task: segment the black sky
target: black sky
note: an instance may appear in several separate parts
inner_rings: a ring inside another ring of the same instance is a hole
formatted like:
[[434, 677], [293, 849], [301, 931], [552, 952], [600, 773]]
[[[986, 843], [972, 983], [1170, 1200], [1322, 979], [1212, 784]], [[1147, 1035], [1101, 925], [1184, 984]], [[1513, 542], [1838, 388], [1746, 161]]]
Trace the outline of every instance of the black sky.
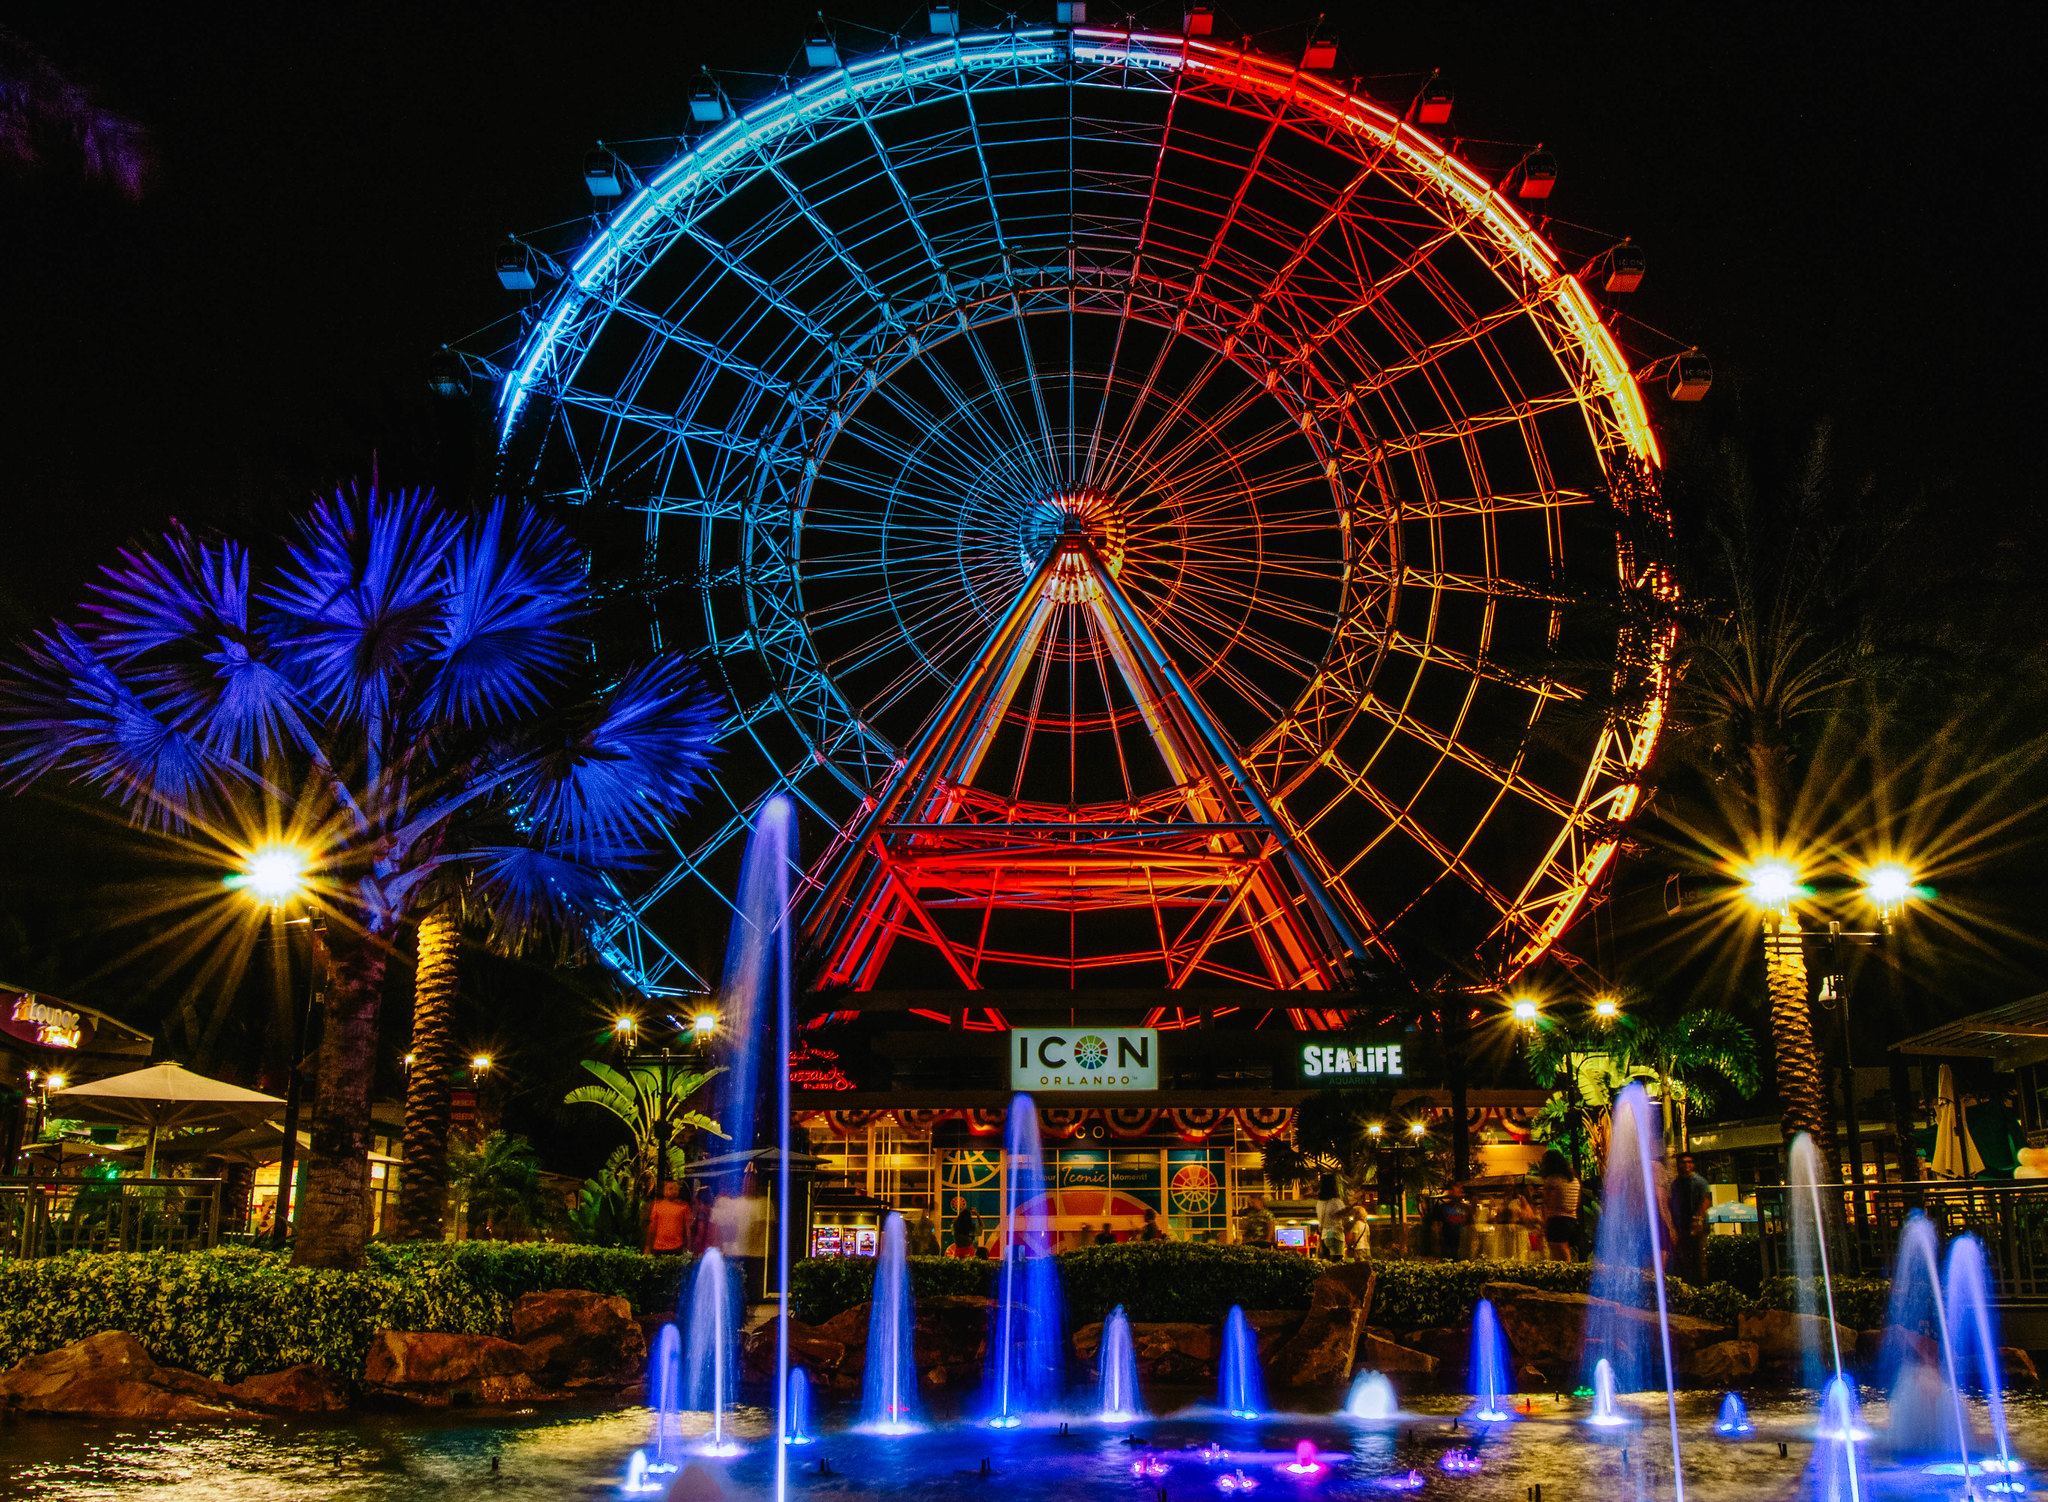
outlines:
[[[579, 165], [590, 143], [682, 133], [690, 81], [705, 64], [743, 101], [795, 70], [811, 9], [785, 0], [615, 5], [429, 4], [233, 8], [14, 2], [0, 21], [151, 132], [156, 162], [138, 203], [58, 162], [0, 178], [0, 515], [0, 630], [13, 637], [71, 605], [98, 561], [171, 517], [266, 528], [313, 490], [380, 468], [387, 483], [460, 482], [472, 471], [463, 426], [426, 394], [421, 372], [430, 352], [514, 312], [489, 270], [497, 239], [589, 215]], [[2033, 439], [2042, 365], [2033, 276], [2033, 33], [2020, 6], [1417, 3], [1332, 6], [1350, 73], [1391, 94], [1440, 67], [1458, 90], [1453, 135], [1548, 145], [1564, 168], [1553, 213], [1644, 245], [1651, 275], [1634, 308], [1646, 324], [1710, 352], [1721, 380], [1708, 411], [1676, 420], [1715, 424], [1737, 409], [1790, 436], [1831, 419], [1843, 463], [1950, 507], [1964, 548], [2006, 537], [2039, 507]], [[57, 824], [0, 806], [0, 879], [10, 891], [100, 879]], [[1258, 33], [1275, 52], [1298, 47], [1310, 7], [1219, 6], [1219, 31]], [[924, 29], [922, 7], [868, 6], [838, 13], [850, 51]], [[1141, 24], [1177, 26], [1178, 4], [1138, 11]], [[1001, 19], [967, 0], [969, 25]]]

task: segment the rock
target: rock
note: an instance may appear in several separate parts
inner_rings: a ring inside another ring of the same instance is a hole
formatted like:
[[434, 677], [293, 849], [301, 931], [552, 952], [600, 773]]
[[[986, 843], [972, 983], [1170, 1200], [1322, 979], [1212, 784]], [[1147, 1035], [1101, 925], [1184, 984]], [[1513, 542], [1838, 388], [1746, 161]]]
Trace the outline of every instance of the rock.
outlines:
[[455, 1401], [491, 1404], [556, 1396], [533, 1379], [534, 1357], [520, 1344], [490, 1336], [386, 1330], [376, 1333], [367, 1352], [363, 1381], [367, 1391], [427, 1406], [446, 1406]]
[[[1219, 1327], [1191, 1322], [1149, 1322], [1131, 1324], [1134, 1357], [1141, 1377], [1188, 1381], [1214, 1376], [1222, 1342]], [[1097, 1321], [1076, 1331], [1072, 1341], [1076, 1356], [1091, 1364], [1101, 1343], [1102, 1323]]]
[[1376, 1286], [1376, 1270], [1370, 1261], [1333, 1264], [1317, 1281], [1312, 1289], [1311, 1310], [1354, 1307], [1359, 1310], [1362, 1322], [1369, 1317]]
[[36, 1414], [194, 1421], [253, 1418], [256, 1411], [239, 1403], [230, 1388], [196, 1374], [158, 1365], [138, 1339], [124, 1331], [107, 1331], [49, 1352], [28, 1358], [0, 1376], [0, 1407]]
[[2007, 1386], [2036, 1385], [2041, 1380], [2029, 1351], [2015, 1347], [2000, 1347], [1997, 1352]]
[[1874, 1373], [1880, 1364], [1888, 1343], [1895, 1343], [1903, 1355], [1917, 1355], [1919, 1361], [1935, 1366], [1942, 1360], [1937, 1343], [1927, 1335], [1900, 1327], [1857, 1331], [1853, 1359], [1865, 1372]]
[[508, 1311], [507, 1322], [512, 1340], [526, 1348], [534, 1376], [551, 1385], [573, 1388], [593, 1385], [618, 1387], [640, 1378], [647, 1362], [646, 1337], [626, 1299], [568, 1289], [529, 1293], [516, 1300]]
[[1289, 1339], [1265, 1356], [1268, 1382], [1284, 1389], [1335, 1385], [1347, 1380], [1353, 1370], [1359, 1339], [1369, 1313], [1377, 1276], [1369, 1262], [1332, 1265], [1314, 1284], [1309, 1312]]
[[1410, 1348], [1425, 1354], [1435, 1361], [1439, 1370], [1446, 1375], [1463, 1375], [1469, 1364], [1471, 1336], [1470, 1327], [1431, 1327], [1408, 1332], [1403, 1343]]
[[1434, 1373], [1439, 1363], [1434, 1356], [1401, 1344], [1375, 1330], [1368, 1330], [1361, 1337], [1355, 1355], [1355, 1364], [1358, 1368], [1376, 1370], [1387, 1373], [1395, 1372]]
[[936, 1294], [919, 1300], [915, 1309], [916, 1329], [913, 1345], [917, 1368], [929, 1377], [934, 1373], [943, 1374], [934, 1381], [951, 1387], [971, 1387], [980, 1381], [985, 1359], [992, 1300], [982, 1297]]
[[868, 1335], [872, 1306], [870, 1302], [862, 1302], [813, 1327], [821, 1337], [848, 1345], [857, 1344], [865, 1345]]
[[[1787, 1367], [1803, 1362], [1807, 1341], [1811, 1340], [1826, 1364], [1832, 1365], [1832, 1349], [1828, 1335], [1829, 1323], [1824, 1317], [1781, 1310], [1744, 1311], [1739, 1315], [1737, 1337], [1757, 1343], [1763, 1365], [1769, 1367]], [[1857, 1332], [1836, 1323], [1834, 1327], [1835, 1339], [1844, 1351], [1856, 1350]]]
[[694, 1462], [685, 1467], [667, 1491], [664, 1502], [724, 1502], [725, 1493], [719, 1481], [700, 1463]]
[[1262, 1360], [1292, 1339], [1303, 1325], [1304, 1317], [1300, 1311], [1290, 1310], [1245, 1310], [1245, 1320], [1254, 1331]]
[[275, 1372], [248, 1376], [231, 1388], [234, 1397], [243, 1403], [273, 1412], [300, 1413], [332, 1412], [346, 1409], [351, 1401], [348, 1385], [321, 1365], [305, 1363]]
[[1737, 1339], [1717, 1342], [1703, 1347], [1695, 1352], [1687, 1374], [1701, 1386], [1728, 1388], [1754, 1377], [1760, 1366], [1760, 1348], [1752, 1341]]

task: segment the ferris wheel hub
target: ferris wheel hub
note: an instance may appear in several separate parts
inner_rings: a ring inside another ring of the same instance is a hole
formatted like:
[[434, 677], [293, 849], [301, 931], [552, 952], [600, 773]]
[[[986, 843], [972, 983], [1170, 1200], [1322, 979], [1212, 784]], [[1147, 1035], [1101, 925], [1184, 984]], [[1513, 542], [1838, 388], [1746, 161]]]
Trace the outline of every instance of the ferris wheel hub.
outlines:
[[1074, 551], [1058, 565], [1049, 586], [1055, 600], [1065, 605], [1093, 599], [1100, 590], [1083, 556], [1072, 545], [1084, 541], [1090, 544], [1113, 577], [1121, 572], [1130, 536], [1127, 509], [1119, 498], [1098, 487], [1084, 486], [1046, 493], [1035, 500], [1025, 513], [1019, 544], [1019, 567], [1026, 578], [1033, 577], [1051, 549], [1065, 547]]

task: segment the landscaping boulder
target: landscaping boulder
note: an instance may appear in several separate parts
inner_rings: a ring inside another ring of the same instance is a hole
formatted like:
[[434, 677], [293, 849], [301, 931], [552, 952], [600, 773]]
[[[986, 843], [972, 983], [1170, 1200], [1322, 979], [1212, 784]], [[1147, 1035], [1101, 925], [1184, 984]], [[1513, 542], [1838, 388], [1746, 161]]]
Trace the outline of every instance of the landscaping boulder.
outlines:
[[513, 1303], [506, 1316], [511, 1339], [526, 1349], [534, 1376], [548, 1384], [572, 1389], [587, 1386], [621, 1386], [641, 1378], [647, 1359], [646, 1338], [626, 1299], [579, 1290], [553, 1290], [526, 1294]]
[[[1657, 1311], [1599, 1299], [1583, 1293], [1549, 1291], [1511, 1283], [1494, 1283], [1483, 1286], [1481, 1295], [1492, 1300], [1502, 1329], [1518, 1364], [1540, 1367], [1554, 1375], [1572, 1374], [1606, 1353], [1588, 1348], [1587, 1330], [1590, 1317], [1597, 1311], [1626, 1333], [1630, 1344], [1657, 1342]], [[1682, 1374], [1688, 1371], [1696, 1352], [1726, 1337], [1725, 1329], [1706, 1320], [1674, 1314], [1669, 1318], [1673, 1358]]]
[[322, 1366], [308, 1363], [265, 1374], [252, 1375], [233, 1385], [231, 1392], [238, 1401], [272, 1412], [293, 1413], [333, 1412], [346, 1409], [351, 1401], [348, 1385]]
[[1759, 1347], [1752, 1341], [1737, 1339], [1716, 1342], [1701, 1348], [1695, 1352], [1687, 1374], [1699, 1385], [1712, 1388], [1730, 1388], [1754, 1377], [1760, 1366]]
[[1355, 1353], [1355, 1366], [1362, 1370], [1375, 1370], [1385, 1373], [1408, 1372], [1429, 1375], [1436, 1371], [1439, 1363], [1434, 1356], [1399, 1343], [1387, 1331], [1366, 1330], [1361, 1337]]
[[1462, 1377], [1469, 1365], [1471, 1338], [1470, 1326], [1430, 1327], [1408, 1332], [1403, 1338], [1403, 1344], [1430, 1357], [1443, 1375]]
[[1274, 1386], [1293, 1389], [1333, 1385], [1345, 1381], [1353, 1369], [1359, 1338], [1368, 1316], [1376, 1279], [1370, 1263], [1338, 1264], [1319, 1277], [1312, 1290], [1310, 1309], [1289, 1339], [1266, 1357], [1267, 1379]]
[[107, 1331], [49, 1352], [28, 1358], [0, 1376], [0, 1408], [35, 1414], [109, 1418], [202, 1421], [256, 1417], [255, 1409], [238, 1401], [229, 1387], [196, 1374], [158, 1365], [140, 1341], [125, 1331]]
[[491, 1404], [556, 1396], [533, 1378], [536, 1358], [521, 1345], [492, 1336], [386, 1330], [374, 1335], [366, 1358], [363, 1381], [367, 1392], [425, 1406], [441, 1407], [456, 1402]]
[[975, 1386], [981, 1379], [985, 1359], [992, 1301], [985, 1297], [954, 1295], [930, 1295], [918, 1299], [915, 1307], [916, 1331], [913, 1344], [917, 1370], [932, 1385], [957, 1388]]
[[[1738, 1338], [1757, 1343], [1762, 1364], [1770, 1368], [1786, 1368], [1802, 1363], [1809, 1339], [1825, 1365], [1832, 1366], [1834, 1346], [1830, 1344], [1827, 1320], [1822, 1316], [1775, 1309], [1741, 1312], [1738, 1321]], [[1857, 1351], [1858, 1333], [1837, 1323], [1833, 1329], [1840, 1348], [1845, 1354]]]

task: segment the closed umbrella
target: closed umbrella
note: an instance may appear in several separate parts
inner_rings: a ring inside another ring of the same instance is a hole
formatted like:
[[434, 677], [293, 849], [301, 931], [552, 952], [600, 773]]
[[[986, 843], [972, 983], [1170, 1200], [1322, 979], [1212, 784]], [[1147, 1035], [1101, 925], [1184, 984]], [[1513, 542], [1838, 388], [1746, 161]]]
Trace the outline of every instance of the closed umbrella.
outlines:
[[1961, 1106], [1950, 1065], [1942, 1064], [1938, 1074], [1936, 1110], [1936, 1135], [1933, 1156], [1929, 1164], [1930, 1172], [1938, 1177], [1953, 1179], [1971, 1178], [1984, 1169], [1985, 1164], [1970, 1134], [1965, 1113]]
[[258, 1124], [285, 1104], [280, 1099], [196, 1074], [170, 1062], [125, 1074], [49, 1091], [50, 1114], [66, 1119], [140, 1125], [149, 1129], [144, 1158], [144, 1177], [153, 1177], [158, 1136], [165, 1127], [237, 1127]]

